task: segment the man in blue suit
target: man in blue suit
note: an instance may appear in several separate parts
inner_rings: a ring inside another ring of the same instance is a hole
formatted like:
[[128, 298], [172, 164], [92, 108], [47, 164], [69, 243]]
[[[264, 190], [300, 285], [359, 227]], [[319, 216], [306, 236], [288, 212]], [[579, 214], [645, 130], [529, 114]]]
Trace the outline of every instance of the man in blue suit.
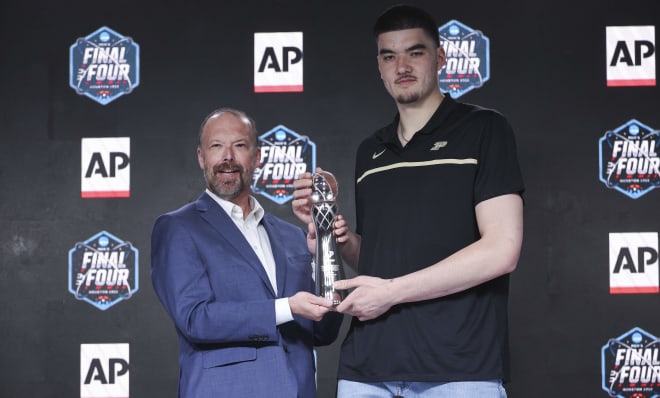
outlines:
[[266, 213], [251, 193], [250, 186], [254, 169], [258, 164], [257, 132], [253, 120], [241, 111], [224, 108], [213, 112], [202, 123], [197, 153], [199, 165], [204, 173], [207, 189], [196, 201], [157, 218], [152, 235], [152, 282], [158, 296], [174, 322], [179, 338], [179, 398], [258, 397], [311, 398], [316, 396], [313, 346], [331, 344], [338, 335], [342, 315], [332, 311], [332, 302], [315, 295], [311, 264], [312, 256], [302, 229]]

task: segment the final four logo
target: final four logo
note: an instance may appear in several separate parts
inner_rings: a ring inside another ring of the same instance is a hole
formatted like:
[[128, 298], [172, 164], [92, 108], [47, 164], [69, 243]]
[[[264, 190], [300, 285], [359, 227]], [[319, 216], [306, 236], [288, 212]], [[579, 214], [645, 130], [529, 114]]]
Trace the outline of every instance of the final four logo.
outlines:
[[103, 231], [83, 242], [78, 242], [69, 252], [69, 290], [77, 299], [86, 301], [100, 309], [105, 310], [122, 300], [130, 298], [138, 289], [138, 250], [129, 242], [123, 241], [105, 231]]
[[293, 181], [301, 174], [307, 171], [314, 171], [316, 167], [316, 145], [305, 136], [301, 136], [284, 126], [280, 125], [259, 137], [260, 145], [260, 163], [254, 172], [252, 190], [266, 197], [279, 204], [284, 204], [293, 198]]
[[649, 398], [658, 397], [660, 392], [660, 343], [656, 337], [636, 327], [615, 339], [610, 339], [606, 345], [602, 347], [602, 387], [611, 397], [624, 398]]
[[660, 185], [660, 158], [658, 154], [660, 142], [659, 137], [660, 131], [655, 130], [636, 120], [632, 120], [612, 131], [607, 131], [603, 137], [599, 140], [600, 180], [609, 187], [617, 190], [634, 199], [638, 198]]
[[489, 39], [481, 32], [473, 29], [453, 19], [438, 29], [440, 41], [446, 55], [446, 66], [438, 73], [439, 87], [444, 92], [450, 94], [452, 98], [457, 98], [473, 89], [481, 87], [489, 78]]
[[103, 27], [86, 37], [77, 39], [76, 43], [70, 47], [70, 85], [79, 95], [85, 95], [103, 105], [107, 104], [120, 96], [131, 92], [139, 83], [139, 46], [129, 37], [125, 37], [107, 27]]

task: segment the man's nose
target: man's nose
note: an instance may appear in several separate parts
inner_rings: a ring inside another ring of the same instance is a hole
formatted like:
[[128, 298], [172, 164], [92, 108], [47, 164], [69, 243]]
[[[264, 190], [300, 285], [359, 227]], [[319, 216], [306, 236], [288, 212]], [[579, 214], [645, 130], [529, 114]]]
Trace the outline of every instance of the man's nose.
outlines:
[[223, 161], [233, 161], [234, 159], [234, 152], [232, 148], [230, 147], [225, 147], [223, 150], [222, 157]]
[[411, 68], [410, 63], [408, 58], [404, 56], [402, 56], [397, 58], [397, 62], [396, 66], [397, 70], [397, 73], [402, 74], [409, 73], [411, 72]]

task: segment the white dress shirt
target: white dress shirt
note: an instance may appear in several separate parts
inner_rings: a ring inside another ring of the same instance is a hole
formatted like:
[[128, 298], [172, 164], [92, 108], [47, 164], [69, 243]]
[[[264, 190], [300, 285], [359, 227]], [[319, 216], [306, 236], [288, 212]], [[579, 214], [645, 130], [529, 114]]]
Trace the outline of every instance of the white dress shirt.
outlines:
[[[267, 274], [272, 287], [277, 295], [276, 268], [275, 262], [267, 232], [261, 223], [265, 212], [263, 208], [255, 198], [251, 196], [249, 197], [251, 210], [247, 217], [244, 219], [242, 209], [237, 205], [229, 201], [222, 199], [207, 189], [206, 193], [219, 204], [224, 211], [228, 214], [252, 248], [259, 259]], [[279, 325], [293, 320], [293, 316], [290, 309], [288, 298], [279, 298], [275, 300], [276, 324]]]

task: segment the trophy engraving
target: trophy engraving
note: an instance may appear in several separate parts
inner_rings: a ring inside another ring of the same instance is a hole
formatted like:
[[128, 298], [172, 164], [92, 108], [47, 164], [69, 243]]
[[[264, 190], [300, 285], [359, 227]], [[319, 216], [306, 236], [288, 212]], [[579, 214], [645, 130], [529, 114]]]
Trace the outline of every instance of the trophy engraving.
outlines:
[[341, 290], [334, 290], [334, 281], [345, 279], [343, 265], [335, 237], [333, 233], [333, 226], [337, 213], [336, 199], [338, 191], [337, 181], [331, 173], [324, 171], [313, 174], [312, 198], [313, 203], [311, 207], [312, 218], [316, 234], [315, 278], [316, 286], [316, 294], [333, 301], [333, 305], [338, 305], [346, 296], [346, 292]]

